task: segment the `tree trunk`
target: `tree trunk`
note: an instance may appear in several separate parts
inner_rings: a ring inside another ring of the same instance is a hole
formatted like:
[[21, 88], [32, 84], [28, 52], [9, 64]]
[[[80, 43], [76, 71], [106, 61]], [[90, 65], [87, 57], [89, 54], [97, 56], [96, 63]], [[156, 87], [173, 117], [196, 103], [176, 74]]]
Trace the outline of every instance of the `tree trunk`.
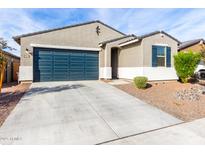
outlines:
[[2, 62], [2, 65], [0, 73], [0, 93], [1, 95], [1, 91], [3, 83], [4, 71], [5, 73], [6, 62]]

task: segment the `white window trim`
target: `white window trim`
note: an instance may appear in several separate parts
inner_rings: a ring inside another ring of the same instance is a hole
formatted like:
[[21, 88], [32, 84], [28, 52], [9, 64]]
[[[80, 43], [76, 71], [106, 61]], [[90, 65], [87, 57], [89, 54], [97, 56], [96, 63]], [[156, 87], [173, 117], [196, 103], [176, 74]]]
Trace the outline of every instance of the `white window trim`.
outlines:
[[140, 39], [135, 39], [121, 44], [120, 43], [119, 47], [124, 47], [122, 46], [128, 45], [132, 43], [138, 42], [139, 40]]
[[169, 45], [167, 44], [153, 44], [156, 46], [162, 46], [169, 47]]

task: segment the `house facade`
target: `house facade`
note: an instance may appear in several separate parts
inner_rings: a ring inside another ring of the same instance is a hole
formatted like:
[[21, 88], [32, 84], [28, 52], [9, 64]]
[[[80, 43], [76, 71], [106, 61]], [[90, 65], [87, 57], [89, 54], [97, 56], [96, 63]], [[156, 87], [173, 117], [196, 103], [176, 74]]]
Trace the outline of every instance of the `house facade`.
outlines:
[[[138, 37], [134, 37], [126, 41], [121, 41], [116, 44], [112, 43], [112, 45], [109, 44], [105, 45], [102, 51], [106, 54], [107, 53], [109, 55], [107, 59], [107, 63], [104, 64], [108, 70], [106, 78], [112, 78], [116, 76], [115, 74], [117, 71], [117, 77], [120, 78], [132, 79], [136, 76], [146, 76], [150, 80], [173, 80], [178, 79], [174, 67], [173, 55], [177, 53], [177, 49], [179, 41], [174, 38], [168, 34], [162, 31], [157, 31], [152, 33]], [[115, 56], [115, 50], [117, 50], [117, 58], [116, 64], [111, 61], [115, 60], [111, 57]], [[111, 47], [111, 51], [109, 47], [107, 50], [107, 46], [111, 46]]]
[[118, 78], [124, 78], [131, 79], [136, 76], [147, 76], [149, 80], [170, 80], [177, 79], [176, 73], [173, 67], [173, 55], [177, 53], [178, 44], [180, 43], [177, 39], [162, 31], [157, 31], [143, 36], [127, 35], [99, 21], [90, 22], [38, 32], [26, 34], [14, 37], [14, 40], [21, 45], [21, 59], [19, 79], [21, 81], [32, 81], [36, 82], [43, 81], [81, 80], [113, 79]]

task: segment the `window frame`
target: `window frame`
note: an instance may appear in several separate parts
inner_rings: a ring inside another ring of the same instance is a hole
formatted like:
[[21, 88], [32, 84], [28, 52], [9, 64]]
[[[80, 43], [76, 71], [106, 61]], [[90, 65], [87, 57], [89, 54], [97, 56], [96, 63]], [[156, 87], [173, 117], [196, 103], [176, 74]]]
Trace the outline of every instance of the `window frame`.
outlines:
[[[158, 66], [158, 62], [157, 64], [157, 67], [166, 67], [167, 61], [167, 55], [166, 57], [167, 51], [167, 46], [159, 46], [159, 45], [156, 47], [163, 47], [164, 51], [163, 49], [164, 55], [165, 56], [158, 55], [158, 52], [156, 56], [157, 58], [160, 57], [162, 58], [163, 56], [164, 60], [164, 66]], [[156, 60], [158, 61], [158, 59]]]
[[155, 46], [157, 49], [158, 51], [158, 47], [163, 47], [164, 51], [164, 56], [163, 56], [156, 54], [156, 59], [157, 57], [156, 62], [158, 61], [158, 57], [163, 57], [164, 59], [164, 66], [158, 66], [158, 63], [156, 63], [156, 67], [160, 68], [161, 67], [162, 68], [167, 67], [167, 50], [168, 46], [170, 49], [171, 47], [167, 45], [159, 45], [155, 44], [157, 45], [152, 45]]

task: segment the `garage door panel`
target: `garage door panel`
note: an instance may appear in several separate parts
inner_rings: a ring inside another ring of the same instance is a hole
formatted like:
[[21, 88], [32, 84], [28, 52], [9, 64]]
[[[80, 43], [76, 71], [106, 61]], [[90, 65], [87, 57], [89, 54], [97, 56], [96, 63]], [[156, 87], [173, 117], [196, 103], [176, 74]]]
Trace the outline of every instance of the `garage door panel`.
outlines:
[[49, 76], [43, 76], [39, 78], [39, 81], [46, 81], [44, 82], [49, 81], [53, 81], [51, 77]]
[[98, 67], [98, 62], [87, 62], [86, 64], [85, 62], [85, 67], [96, 67], [94, 68]]
[[77, 74], [81, 73], [81, 75], [84, 75], [84, 69], [70, 69], [69, 72], [71, 74]]
[[84, 71], [87, 73], [95, 73], [95, 74], [99, 71], [97, 70], [90, 70], [92, 69]]
[[69, 64], [64, 62], [65, 63], [55, 63], [54, 61], [53, 68], [56, 69], [68, 68]]
[[39, 81], [52, 81], [51, 75], [50, 74], [44, 75], [36, 74], [36, 79], [34, 80]]
[[93, 80], [93, 78], [94, 78], [98, 77], [94, 74], [86, 74], [85, 77], [86, 79]]
[[94, 60], [85, 59], [87, 60], [84, 62], [89, 63], [93, 63], [98, 64], [98, 61]]
[[60, 63], [66, 62], [67, 64], [68, 58], [65, 57], [59, 58], [54, 57], [54, 62], [59, 63]]
[[76, 81], [77, 80], [85, 80], [85, 77], [80, 74], [71, 74], [70, 76], [70, 80]]
[[53, 81], [65, 81], [69, 80], [69, 78], [64, 76], [66, 75], [64, 74], [55, 74], [53, 78]]
[[51, 74], [52, 76], [52, 70], [48, 69], [42, 69], [38, 71], [35, 72], [38, 72], [43, 75], [46, 74]]
[[49, 61], [38, 61], [38, 65], [35, 66], [48, 66], [52, 67], [52, 61], [48, 62]]
[[53, 53], [54, 57], [53, 55], [54, 59], [53, 70], [53, 80], [56, 81], [64, 81], [69, 80], [68, 74], [69, 62], [69, 54], [66, 52], [57, 51]]
[[73, 64], [74, 63], [70, 64], [70, 68], [71, 70], [78, 69], [84, 69], [84, 63], [77, 63]]
[[76, 63], [83, 62], [85, 61], [83, 57], [78, 57], [80, 58], [76, 57], [75, 58], [71, 56], [70, 59], [71, 64], [72, 63]]
[[[52, 59], [52, 54], [42, 54], [44, 55], [40, 54], [37, 54], [37, 57], [40, 59]], [[50, 52], [49, 51], [49, 53], [50, 53]]]
[[69, 50], [55, 49], [47, 49], [35, 48], [34, 51], [34, 81], [56, 81], [77, 80], [94, 80], [98, 79], [99, 69], [98, 52], [92, 51]]
[[57, 55], [55, 54], [53, 55], [55, 60], [68, 60], [69, 56], [65, 54], [63, 55]]

